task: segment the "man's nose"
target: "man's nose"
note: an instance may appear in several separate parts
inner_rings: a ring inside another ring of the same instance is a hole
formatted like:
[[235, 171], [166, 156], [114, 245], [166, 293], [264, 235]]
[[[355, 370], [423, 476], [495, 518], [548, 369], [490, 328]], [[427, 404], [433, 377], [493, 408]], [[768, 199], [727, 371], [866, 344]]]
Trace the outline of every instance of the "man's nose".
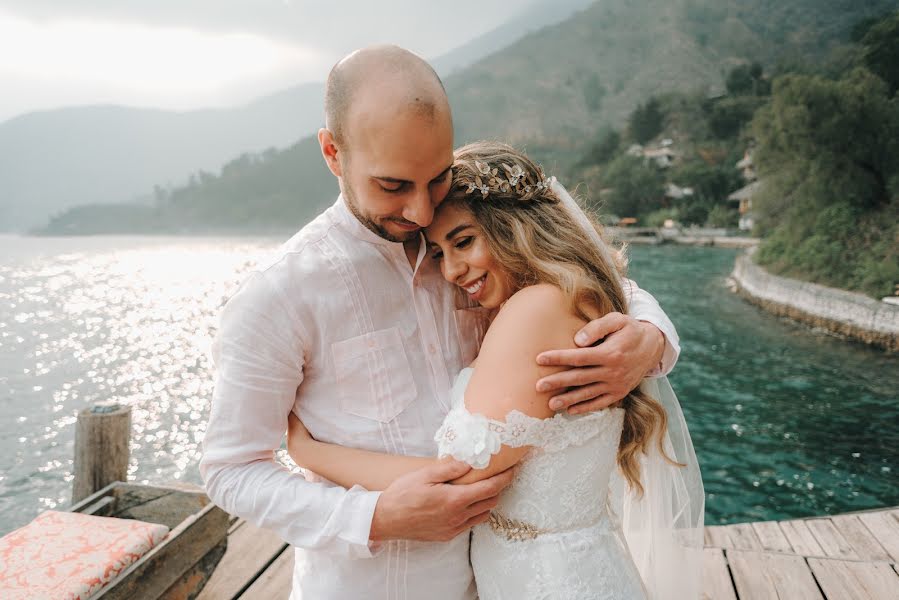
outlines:
[[418, 225], [423, 228], [429, 226], [433, 220], [434, 210], [434, 206], [431, 200], [429, 191], [426, 187], [424, 190], [417, 192], [409, 201], [406, 206], [403, 214], [403, 218]]

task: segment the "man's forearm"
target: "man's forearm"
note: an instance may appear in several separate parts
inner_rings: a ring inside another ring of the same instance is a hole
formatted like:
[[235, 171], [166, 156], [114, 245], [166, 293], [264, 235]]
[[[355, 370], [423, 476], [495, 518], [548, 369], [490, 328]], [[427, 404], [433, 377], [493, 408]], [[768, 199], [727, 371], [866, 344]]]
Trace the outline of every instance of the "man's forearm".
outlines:
[[307, 482], [301, 475], [292, 473], [272, 460], [251, 462], [242, 464], [204, 465], [203, 472], [207, 493], [213, 502], [229, 513], [245, 519], [256, 525], [273, 531], [290, 544], [302, 548], [324, 550], [343, 556], [360, 557], [370, 556], [368, 539], [372, 518], [379, 494], [358, 488], [348, 490], [319, 483]]

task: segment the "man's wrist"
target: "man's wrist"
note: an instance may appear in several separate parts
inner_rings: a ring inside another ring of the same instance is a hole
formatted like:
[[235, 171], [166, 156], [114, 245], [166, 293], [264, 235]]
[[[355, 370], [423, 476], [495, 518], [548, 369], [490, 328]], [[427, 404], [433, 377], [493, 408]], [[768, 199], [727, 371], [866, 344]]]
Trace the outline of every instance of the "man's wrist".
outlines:
[[655, 325], [648, 321], [638, 321], [645, 333], [645, 339], [649, 340], [648, 344], [650, 344], [652, 361], [648, 364], [650, 368], [646, 369], [645, 376], [649, 376], [662, 370], [662, 362], [667, 342], [664, 333]]
[[389, 526], [389, 520], [385, 514], [385, 508], [383, 505], [383, 493], [380, 493], [376, 502], [372, 516], [369, 534], [369, 540], [371, 544], [377, 544], [386, 541], [390, 539]]

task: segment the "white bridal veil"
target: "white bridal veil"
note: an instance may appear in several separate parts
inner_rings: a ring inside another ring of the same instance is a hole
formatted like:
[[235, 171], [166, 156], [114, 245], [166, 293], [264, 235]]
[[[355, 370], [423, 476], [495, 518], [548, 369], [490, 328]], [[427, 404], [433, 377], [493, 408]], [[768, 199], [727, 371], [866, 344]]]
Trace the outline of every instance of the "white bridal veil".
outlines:
[[[668, 424], [663, 443], [668, 456], [685, 466], [676, 466], [665, 460], [654, 443], [647, 455], [641, 457], [641, 482], [645, 492], [639, 497], [631, 491], [619, 472], [613, 477], [610, 502], [614, 512], [619, 515], [625, 542], [639, 571], [650, 600], [691, 600], [700, 598], [704, 526], [704, 491], [697, 459], [681, 407], [666, 377], [646, 379], [640, 387], [644, 392], [660, 401], [668, 415]], [[609, 249], [583, 210], [560, 183], [553, 180], [551, 189], [561, 200], [574, 219], [610, 260]]]

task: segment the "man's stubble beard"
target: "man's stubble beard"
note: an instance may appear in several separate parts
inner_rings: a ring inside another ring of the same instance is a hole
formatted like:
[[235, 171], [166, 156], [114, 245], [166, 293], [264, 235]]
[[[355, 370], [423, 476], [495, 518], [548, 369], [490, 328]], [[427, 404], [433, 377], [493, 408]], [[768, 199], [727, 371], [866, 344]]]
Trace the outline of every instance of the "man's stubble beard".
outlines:
[[374, 219], [363, 212], [358, 203], [355, 194], [349, 181], [349, 174], [345, 165], [343, 169], [346, 174], [343, 178], [343, 194], [350, 212], [368, 229], [383, 239], [396, 243], [402, 243], [418, 239], [420, 231], [413, 231], [401, 236], [395, 235], [390, 232]]

